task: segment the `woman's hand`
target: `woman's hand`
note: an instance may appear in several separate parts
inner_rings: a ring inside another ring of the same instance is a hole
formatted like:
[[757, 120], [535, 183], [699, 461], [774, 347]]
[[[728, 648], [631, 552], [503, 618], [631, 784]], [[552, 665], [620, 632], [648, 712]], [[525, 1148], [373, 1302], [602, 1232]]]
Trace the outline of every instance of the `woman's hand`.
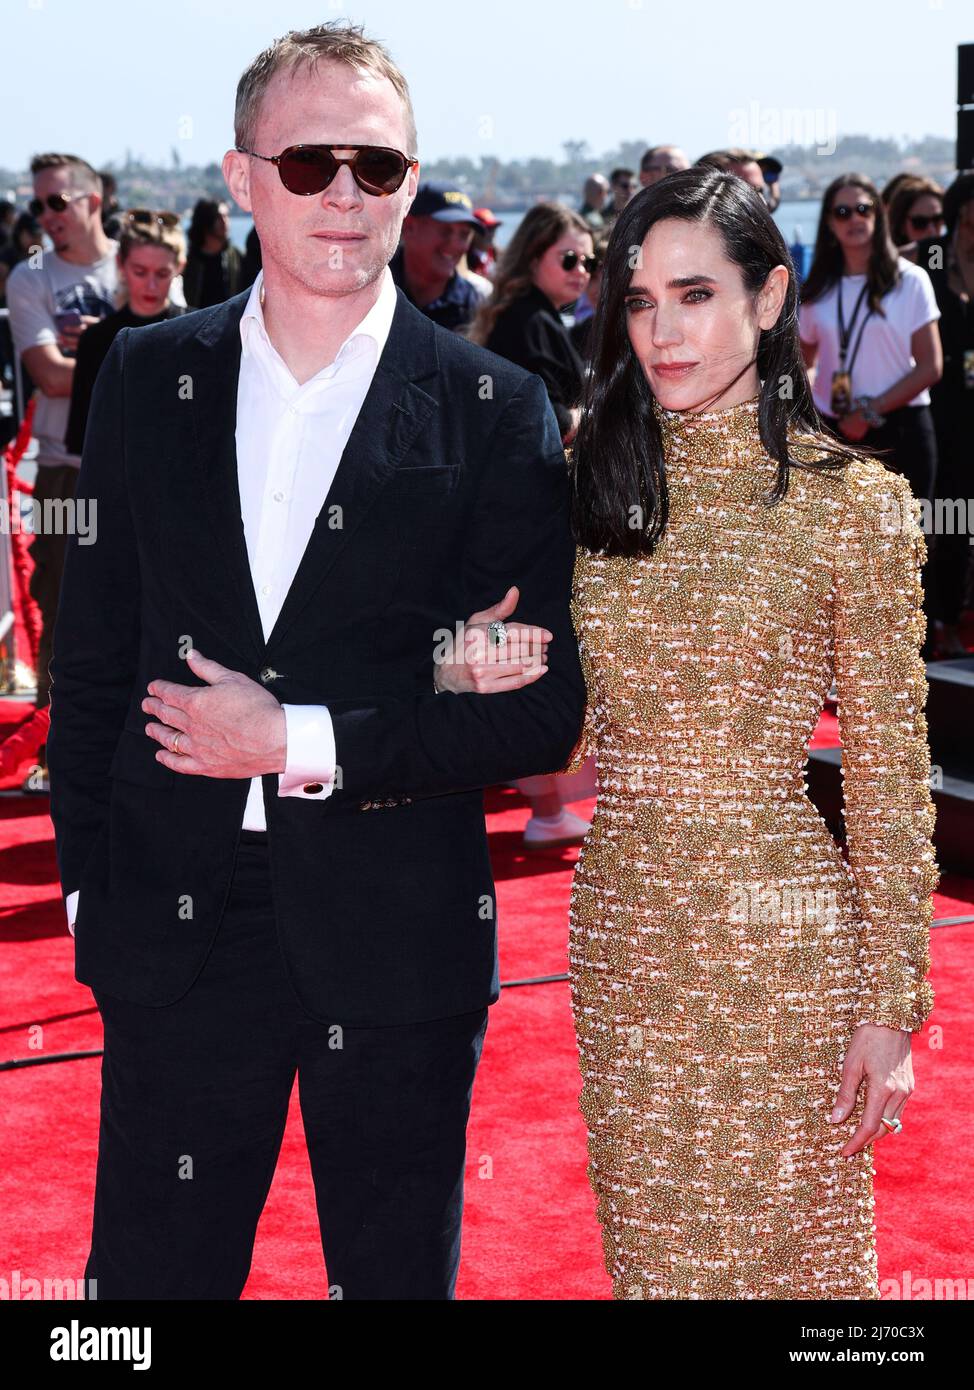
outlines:
[[891, 1120], [898, 1117], [914, 1088], [910, 1031], [865, 1023], [856, 1029], [846, 1053], [832, 1121], [837, 1123], [847, 1118], [852, 1111], [860, 1085], [866, 1080], [866, 1099], [860, 1125], [841, 1151], [842, 1157], [850, 1157], [875, 1139], [889, 1132], [880, 1122], [883, 1117]]
[[[457, 652], [455, 641], [442, 660], [437, 661], [434, 676], [435, 687], [441, 692], [491, 694], [518, 689], [539, 679], [547, 670], [547, 648], [554, 635], [546, 629], [505, 620], [516, 608], [520, 591], [513, 585], [501, 601], [489, 608], [472, 614], [464, 625], [462, 650]], [[500, 647], [488, 642], [487, 629], [490, 622], [504, 620], [508, 635], [508, 641]]]
[[868, 432], [869, 426], [861, 410], [855, 410], [839, 418], [839, 429], [844, 436], [854, 442], [863, 439]]

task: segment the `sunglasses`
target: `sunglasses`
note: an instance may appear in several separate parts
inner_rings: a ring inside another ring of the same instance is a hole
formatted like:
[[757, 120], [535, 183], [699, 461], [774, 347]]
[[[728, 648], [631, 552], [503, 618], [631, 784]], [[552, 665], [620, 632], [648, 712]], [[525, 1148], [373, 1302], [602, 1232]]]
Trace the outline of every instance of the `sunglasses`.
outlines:
[[599, 265], [599, 260], [594, 256], [580, 256], [576, 251], [565, 251], [561, 257], [561, 265], [563, 270], [568, 271], [574, 270], [581, 261], [586, 272], [590, 275], [594, 274]]
[[[299, 144], [287, 148], [278, 155], [270, 157], [261, 155], [254, 151], [236, 147], [238, 151], [277, 165], [280, 180], [287, 190], [297, 195], [308, 196], [322, 192], [330, 185], [342, 165], [348, 165], [358, 187], [372, 196], [383, 197], [395, 193], [401, 186], [410, 168], [418, 165], [418, 159], [409, 157], [392, 148], [370, 145], [323, 145]], [[349, 149], [356, 152], [351, 156], [339, 157], [332, 152], [336, 149]]]
[[832, 214], [836, 219], [844, 221], [850, 219], [854, 212], [864, 219], [873, 215], [875, 204], [871, 202], [860, 202], [852, 206], [841, 204], [836, 205], [831, 209]]
[[59, 192], [48, 195], [43, 199], [36, 197], [31, 200], [28, 205], [28, 210], [32, 216], [39, 217], [46, 209], [56, 213], [63, 213], [70, 202], [76, 199], [91, 196], [87, 193], [67, 193]]
[[167, 211], [155, 211], [148, 209], [139, 208], [126, 211], [124, 215], [127, 220], [136, 224], [149, 224], [156, 223], [163, 227], [170, 228], [180, 225], [181, 220], [178, 213]]
[[939, 226], [943, 221], [943, 216], [941, 212], [937, 214], [923, 215], [910, 215], [907, 220], [918, 230], [924, 230], [929, 226]]

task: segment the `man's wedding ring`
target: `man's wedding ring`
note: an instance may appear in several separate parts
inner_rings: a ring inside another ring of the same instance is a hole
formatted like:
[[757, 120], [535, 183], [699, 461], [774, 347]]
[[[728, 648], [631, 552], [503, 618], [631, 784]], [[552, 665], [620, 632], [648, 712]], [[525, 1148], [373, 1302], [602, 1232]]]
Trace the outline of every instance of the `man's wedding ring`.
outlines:
[[508, 640], [508, 634], [506, 626], [504, 622], [500, 620], [495, 620], [488, 625], [487, 630], [488, 642], [495, 646], [502, 646], [506, 644]]
[[884, 1116], [880, 1118], [882, 1124], [887, 1130], [887, 1132], [895, 1134], [899, 1133], [903, 1127], [902, 1122], [897, 1118], [890, 1119]]
[[182, 735], [182, 730], [175, 735], [170, 751], [174, 754], [178, 755], [179, 751], [178, 746], [179, 741]]

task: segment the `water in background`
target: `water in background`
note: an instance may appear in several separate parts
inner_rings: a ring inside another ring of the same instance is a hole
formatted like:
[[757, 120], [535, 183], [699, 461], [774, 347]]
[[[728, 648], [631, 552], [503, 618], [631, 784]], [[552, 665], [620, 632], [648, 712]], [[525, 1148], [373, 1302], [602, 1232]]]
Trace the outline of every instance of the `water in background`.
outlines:
[[[814, 242], [818, 221], [820, 204], [818, 200], [781, 202], [775, 214], [775, 220], [789, 247], [797, 239], [809, 248]], [[503, 247], [516, 229], [526, 209], [495, 212], [501, 223], [496, 236], [497, 245]], [[229, 217], [231, 241], [242, 250], [253, 224], [251, 216], [244, 214]]]

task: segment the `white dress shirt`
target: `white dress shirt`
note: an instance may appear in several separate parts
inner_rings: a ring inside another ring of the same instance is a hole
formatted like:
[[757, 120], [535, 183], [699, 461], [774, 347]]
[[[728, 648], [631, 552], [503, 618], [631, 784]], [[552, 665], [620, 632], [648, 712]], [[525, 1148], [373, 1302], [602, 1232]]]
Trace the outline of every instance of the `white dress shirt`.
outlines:
[[[263, 274], [257, 276], [240, 322], [241, 344], [235, 436], [240, 502], [251, 575], [265, 639], [271, 634], [336, 473], [341, 457], [368, 392], [391, 327], [398, 297], [389, 267], [385, 268], [378, 300], [340, 346], [334, 361], [305, 383], [299, 385], [267, 336], [260, 300]], [[335, 749], [331, 718], [325, 705], [282, 705], [286, 722], [286, 767], [278, 776], [278, 795], [323, 801], [334, 787]], [[250, 782], [242, 823], [243, 829], [266, 830], [261, 777]], [[77, 889], [67, 899], [68, 922], [72, 935], [78, 896]], [[321, 792], [305, 792], [305, 784], [322, 784]]]

